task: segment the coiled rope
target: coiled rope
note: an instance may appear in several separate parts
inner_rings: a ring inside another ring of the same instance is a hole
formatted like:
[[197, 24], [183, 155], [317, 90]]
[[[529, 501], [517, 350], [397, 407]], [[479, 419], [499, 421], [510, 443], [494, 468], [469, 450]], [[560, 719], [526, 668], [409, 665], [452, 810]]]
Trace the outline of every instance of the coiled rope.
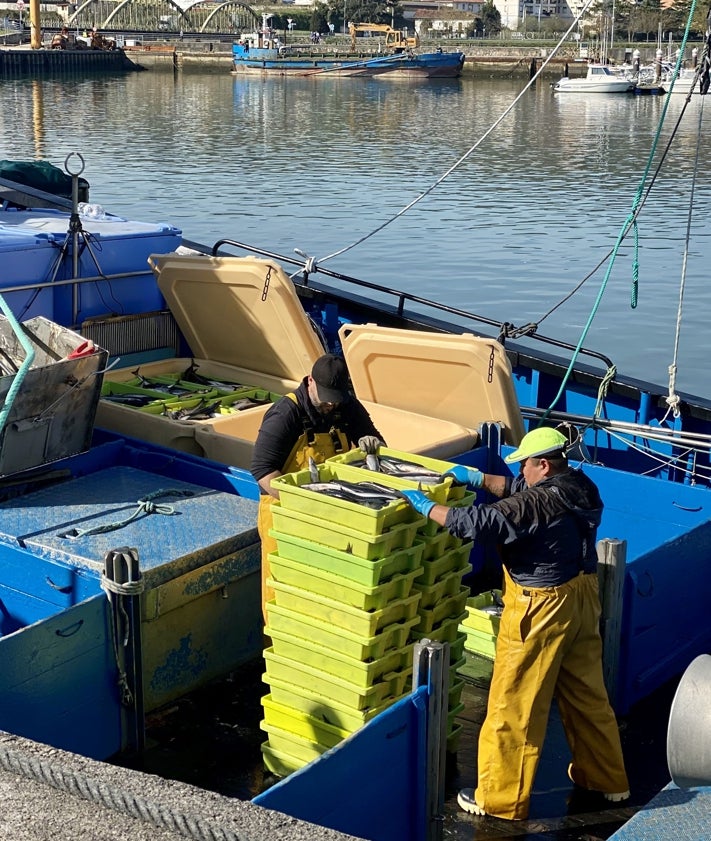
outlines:
[[89, 801], [151, 824], [158, 828], [167, 829], [198, 841], [251, 841], [249, 836], [206, 821], [200, 817], [175, 811], [166, 806], [115, 788], [107, 784], [78, 772], [64, 768], [55, 763], [31, 757], [18, 750], [0, 745], [0, 764], [5, 770], [45, 784], [84, 800]]
[[60, 538], [75, 540], [88, 536], [110, 532], [124, 527], [142, 515], [159, 514], [171, 516], [177, 513], [172, 505], [156, 504], [152, 501], [165, 496], [190, 497], [194, 495], [194, 491], [178, 489], [161, 489], [150, 494], [143, 499], [137, 500], [137, 509], [128, 517], [123, 520], [87, 529], [71, 528], [59, 534]]

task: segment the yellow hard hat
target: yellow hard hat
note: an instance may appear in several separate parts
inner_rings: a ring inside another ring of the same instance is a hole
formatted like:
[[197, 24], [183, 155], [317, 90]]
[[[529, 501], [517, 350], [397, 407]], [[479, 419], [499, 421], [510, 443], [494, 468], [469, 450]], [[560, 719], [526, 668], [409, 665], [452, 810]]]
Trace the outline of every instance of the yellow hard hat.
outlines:
[[521, 461], [527, 458], [540, 456], [565, 449], [569, 443], [566, 436], [552, 427], [540, 427], [527, 433], [523, 438], [518, 448], [512, 453], [505, 457], [504, 461], [509, 464]]

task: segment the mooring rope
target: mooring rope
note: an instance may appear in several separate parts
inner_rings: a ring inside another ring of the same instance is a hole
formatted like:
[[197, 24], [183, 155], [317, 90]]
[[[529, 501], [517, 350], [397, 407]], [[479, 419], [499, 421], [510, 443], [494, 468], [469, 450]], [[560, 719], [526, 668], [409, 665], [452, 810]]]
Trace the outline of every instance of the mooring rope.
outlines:
[[306, 262], [306, 268], [295, 272], [292, 277], [304, 271], [311, 273], [317, 270], [318, 265], [343, 254], [362, 243], [382, 230], [402, 216], [430, 194], [469, 158], [515, 107], [519, 101], [535, 83], [566, 41], [579, 22], [592, 4], [594, 0], [585, 0], [584, 4], [565, 33], [560, 38], [536, 72], [513, 101], [475, 143], [450, 167], [427, 188], [399, 211], [372, 230], [348, 245], [330, 254], [318, 259], [308, 255], [302, 249], [294, 249], [296, 253], [305, 258]]
[[209, 822], [197, 816], [178, 812], [166, 806], [116, 788], [79, 772], [62, 767], [56, 763], [31, 757], [20, 751], [0, 744], [0, 764], [5, 770], [48, 785], [55, 789], [149, 823], [158, 828], [170, 830], [197, 841], [253, 841], [249, 836]]
[[163, 489], [154, 492], [137, 501], [137, 509], [128, 517], [123, 520], [86, 529], [72, 528], [60, 533], [57, 537], [73, 540], [88, 536], [110, 532], [124, 527], [143, 514], [160, 514], [170, 516], [176, 514], [174, 506], [154, 503], [153, 500], [166, 496], [190, 497], [194, 495], [194, 491], [178, 489]]

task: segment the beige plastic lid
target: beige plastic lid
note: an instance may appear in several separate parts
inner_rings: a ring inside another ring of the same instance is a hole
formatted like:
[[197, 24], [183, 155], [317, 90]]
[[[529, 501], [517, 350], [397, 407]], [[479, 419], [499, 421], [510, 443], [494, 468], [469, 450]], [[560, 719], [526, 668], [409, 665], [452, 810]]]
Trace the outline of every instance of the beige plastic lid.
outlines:
[[339, 333], [355, 392], [360, 399], [394, 407], [432, 418], [439, 418], [476, 431], [483, 422], [497, 422], [503, 425], [505, 443], [517, 446], [524, 433], [523, 421], [512, 378], [511, 367], [504, 349], [496, 341], [468, 334], [458, 335], [382, 327], [373, 324], [359, 325], [342, 325]]
[[158, 285], [195, 356], [297, 382], [310, 372], [315, 360], [325, 352], [303, 309], [292, 282], [276, 262], [250, 257], [213, 257], [202, 255], [170, 253], [150, 256], [148, 261], [157, 278]]

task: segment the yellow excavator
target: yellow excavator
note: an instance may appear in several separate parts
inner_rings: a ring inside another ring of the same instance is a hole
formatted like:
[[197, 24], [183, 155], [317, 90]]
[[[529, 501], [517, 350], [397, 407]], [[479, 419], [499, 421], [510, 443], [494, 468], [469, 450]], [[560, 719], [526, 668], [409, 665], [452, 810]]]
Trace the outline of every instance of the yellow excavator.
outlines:
[[351, 35], [351, 47], [354, 52], [356, 49], [356, 41], [358, 33], [381, 34], [385, 35], [385, 48], [396, 53], [419, 47], [419, 39], [416, 34], [414, 37], [408, 37], [405, 31], [397, 30], [386, 24], [364, 23], [351, 23], [349, 25], [349, 31]]

